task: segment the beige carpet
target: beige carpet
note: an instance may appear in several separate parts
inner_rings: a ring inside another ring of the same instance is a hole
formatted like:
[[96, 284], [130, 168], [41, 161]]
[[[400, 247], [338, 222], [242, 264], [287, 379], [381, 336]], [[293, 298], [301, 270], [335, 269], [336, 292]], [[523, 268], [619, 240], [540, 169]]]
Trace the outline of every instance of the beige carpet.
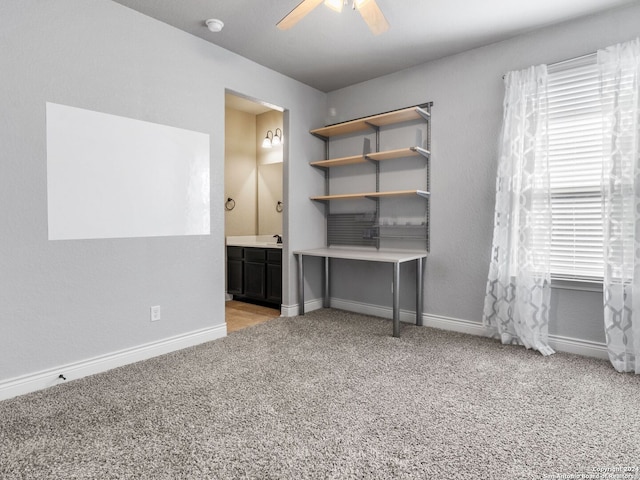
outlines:
[[501, 345], [493, 340], [403, 324], [402, 338], [392, 338], [390, 321], [326, 309], [300, 317], [276, 319], [213, 342], [0, 403], [0, 479], [319, 479], [405, 479], [624, 478], [585, 476], [613, 468], [628, 468], [629, 478], [640, 478], [640, 376], [616, 373], [607, 362], [563, 354], [544, 357], [522, 348]]

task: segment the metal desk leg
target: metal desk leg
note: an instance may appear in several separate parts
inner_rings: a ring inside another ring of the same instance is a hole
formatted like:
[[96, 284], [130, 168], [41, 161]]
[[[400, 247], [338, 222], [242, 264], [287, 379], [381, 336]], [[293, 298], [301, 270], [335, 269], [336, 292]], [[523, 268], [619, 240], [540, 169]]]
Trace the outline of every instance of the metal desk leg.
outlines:
[[416, 260], [416, 326], [423, 326], [423, 319], [422, 315], [424, 302], [424, 280], [423, 276], [424, 270], [424, 266], [426, 258], [420, 258]]
[[393, 332], [393, 337], [400, 337], [400, 317], [399, 313], [400, 285], [400, 263], [396, 261], [393, 265]]
[[329, 268], [329, 261], [330, 261], [329, 257], [324, 257], [324, 291], [323, 308], [329, 308], [330, 304], [329, 298], [330, 296], [329, 281], [330, 283], [329, 276], [330, 275]]
[[303, 257], [302, 253], [297, 255], [298, 265], [298, 297], [299, 311], [299, 315], [305, 315], [304, 296], [304, 278]]

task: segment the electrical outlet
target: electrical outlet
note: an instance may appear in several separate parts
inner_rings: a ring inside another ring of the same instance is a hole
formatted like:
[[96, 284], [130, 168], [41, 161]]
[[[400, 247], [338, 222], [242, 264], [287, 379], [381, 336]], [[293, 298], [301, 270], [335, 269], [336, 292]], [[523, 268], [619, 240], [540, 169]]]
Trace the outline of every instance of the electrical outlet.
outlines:
[[154, 306], [150, 307], [150, 318], [152, 322], [157, 321], [161, 319], [161, 307], [159, 306]]

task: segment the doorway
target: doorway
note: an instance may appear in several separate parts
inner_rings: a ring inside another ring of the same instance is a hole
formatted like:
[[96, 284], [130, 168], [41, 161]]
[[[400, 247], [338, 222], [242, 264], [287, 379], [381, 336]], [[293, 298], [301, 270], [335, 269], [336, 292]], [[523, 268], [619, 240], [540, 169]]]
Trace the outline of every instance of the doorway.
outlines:
[[280, 316], [280, 310], [265, 306], [234, 300], [225, 301], [225, 319], [227, 326], [227, 333], [230, 333], [271, 320]]
[[[281, 257], [282, 243], [277, 243], [283, 234], [284, 219], [283, 184], [283, 170], [285, 133], [283, 127], [283, 109], [245, 96], [228, 90], [225, 95], [225, 238], [227, 253], [232, 252], [225, 263], [227, 270], [225, 313], [228, 333], [281, 315], [283, 267], [272, 259]], [[264, 251], [264, 266], [256, 265], [253, 257], [251, 263], [244, 263], [244, 254], [254, 256]], [[240, 250], [241, 258], [236, 258]]]

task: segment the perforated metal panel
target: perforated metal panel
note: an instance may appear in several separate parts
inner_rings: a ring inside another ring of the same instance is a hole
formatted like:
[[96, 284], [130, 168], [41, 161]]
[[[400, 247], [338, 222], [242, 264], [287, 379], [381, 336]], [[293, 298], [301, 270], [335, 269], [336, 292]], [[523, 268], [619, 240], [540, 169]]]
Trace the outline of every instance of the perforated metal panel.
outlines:
[[327, 245], [377, 246], [378, 230], [376, 226], [376, 215], [374, 211], [370, 213], [340, 214], [329, 214], [327, 217]]

